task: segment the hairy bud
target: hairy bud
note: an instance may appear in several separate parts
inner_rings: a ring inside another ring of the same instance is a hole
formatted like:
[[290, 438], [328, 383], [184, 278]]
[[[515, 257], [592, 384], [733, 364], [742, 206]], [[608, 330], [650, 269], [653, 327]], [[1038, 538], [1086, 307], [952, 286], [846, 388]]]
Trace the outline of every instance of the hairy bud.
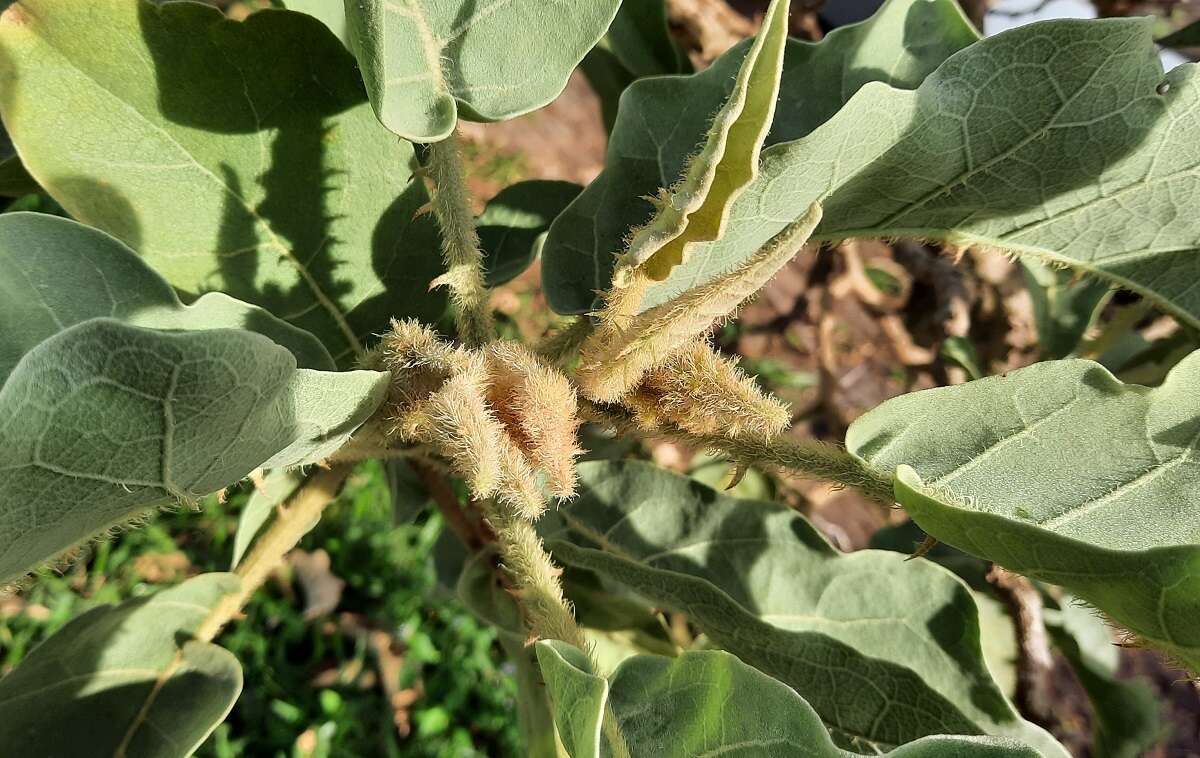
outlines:
[[454, 376], [468, 369], [471, 359], [468, 352], [442, 341], [433, 330], [413, 319], [392, 320], [392, 328], [383, 338], [378, 349], [380, 365], [392, 373], [391, 402], [402, 407], [410, 406], [427, 398]]
[[394, 421], [394, 433], [406, 441], [427, 444], [449, 460], [454, 470], [467, 480], [475, 497], [482, 498], [495, 494], [503, 479], [501, 453], [507, 441], [503, 425], [497, 420], [486, 403], [487, 382], [483, 359], [478, 356], [470, 356], [462, 372], [446, 381], [441, 388], [402, 412]]
[[738, 306], [769, 281], [772, 276], [795, 255], [819, 223], [822, 214], [820, 205], [814, 203], [802, 218], [784, 229], [759, 251], [728, 272], [671, 300], [629, 317], [629, 299], [639, 296], [636, 280], [627, 288], [614, 288], [604, 313], [602, 326], [584, 345], [581, 351], [582, 361], [575, 378], [589, 398], [601, 402], [618, 402], [639, 385], [647, 372], [685, 345], [705, 333], [714, 325], [734, 312]]
[[665, 422], [696, 435], [718, 435], [734, 439], [747, 437], [774, 438], [787, 429], [791, 420], [790, 410], [778, 400], [763, 393], [752, 379], [744, 374], [734, 363], [717, 355], [703, 339], [687, 346], [650, 371], [643, 383], [623, 401], [634, 412], [640, 423], [651, 428], [660, 427]]
[[486, 353], [490, 383], [488, 399], [500, 420], [505, 424], [513, 441], [534, 467], [546, 472], [551, 490], [557, 497], [568, 498], [574, 495], [576, 481], [575, 458], [580, 451], [577, 446], [578, 419], [578, 399], [574, 389], [563, 374], [545, 365], [530, 351], [520, 344], [509, 342], [495, 342], [486, 347]]

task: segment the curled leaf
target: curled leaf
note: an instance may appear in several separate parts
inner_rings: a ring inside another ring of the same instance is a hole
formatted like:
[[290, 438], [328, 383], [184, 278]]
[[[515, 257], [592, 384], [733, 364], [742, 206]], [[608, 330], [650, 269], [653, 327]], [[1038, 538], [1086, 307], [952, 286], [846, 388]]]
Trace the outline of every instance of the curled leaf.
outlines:
[[[677, 350], [703, 334], [721, 319], [726, 317], [770, 280], [801, 248], [822, 219], [821, 205], [813, 204], [800, 219], [787, 226], [756, 253], [728, 272], [673, 299], [619, 322], [607, 319], [581, 349], [582, 362], [576, 374], [577, 382], [589, 398], [602, 402], [614, 402], [624, 397], [641, 382], [647, 371], [661, 363]], [[620, 289], [614, 297], [623, 298]]]
[[773, 0], [764, 20], [762, 29], [743, 60], [732, 91], [714, 118], [699, 153], [690, 159], [683, 176], [671, 190], [662, 190], [654, 202], [657, 212], [648, 224], [634, 232], [627, 251], [620, 259], [614, 279], [616, 286], [626, 286], [631, 269], [639, 269], [652, 280], [662, 281], [683, 261], [693, 245], [720, 239], [724, 234], [731, 206], [745, 187], [758, 176], [759, 156], [775, 113], [787, 37], [788, 1]]

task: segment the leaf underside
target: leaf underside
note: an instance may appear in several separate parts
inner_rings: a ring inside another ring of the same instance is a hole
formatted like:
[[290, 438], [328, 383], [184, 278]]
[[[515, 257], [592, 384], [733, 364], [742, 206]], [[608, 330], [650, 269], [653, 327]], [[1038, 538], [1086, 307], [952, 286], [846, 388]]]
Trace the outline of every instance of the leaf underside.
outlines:
[[655, 281], [664, 281], [698, 243], [716, 241], [724, 235], [731, 205], [758, 173], [759, 155], [775, 112], [787, 39], [788, 1], [775, 0], [768, 9], [761, 30], [742, 59], [732, 90], [711, 122], [699, 152], [689, 158], [683, 177], [657, 200], [657, 213], [649, 222], [632, 233], [629, 247], [618, 262], [617, 279], [626, 270], [638, 269]]
[[415, 142], [437, 142], [451, 135], [459, 117], [482, 121], [505, 120], [547, 105], [563, 91], [570, 73], [606, 31], [621, 0], [364, 0], [354, 0], [346, 5], [352, 46], [358, 57], [369, 94], [381, 121], [396, 134]]
[[1194, 389], [1200, 381], [1200, 353], [1194, 353], [1179, 364], [1157, 389], [1122, 384], [1100, 365], [1082, 359], [1048, 362], [964, 385], [920, 392], [890, 400], [853, 423], [846, 439], [850, 451], [875, 470], [896, 474], [896, 497], [922, 529], [946, 543], [1029, 576], [1066, 587], [1149, 644], [1170, 653], [1195, 672], [1200, 666], [1200, 523], [1200, 459], [1200, 409]]

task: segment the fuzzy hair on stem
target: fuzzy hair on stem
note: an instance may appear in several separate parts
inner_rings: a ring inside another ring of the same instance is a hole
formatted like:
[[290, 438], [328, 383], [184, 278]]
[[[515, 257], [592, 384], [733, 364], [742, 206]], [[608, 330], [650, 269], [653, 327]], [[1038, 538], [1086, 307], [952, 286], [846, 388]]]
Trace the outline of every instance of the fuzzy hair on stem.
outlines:
[[457, 130], [446, 139], [429, 146], [429, 173], [434, 185], [432, 207], [441, 229], [443, 259], [448, 271], [432, 283], [430, 287], [448, 286], [460, 340], [469, 346], [479, 346], [491, 341], [496, 333], [483, 273], [483, 256], [467, 186]]
[[695, 435], [672, 425], [644, 428], [634, 413], [620, 406], [583, 402], [580, 413], [585, 419], [620, 432], [662, 437], [686, 443], [696, 448], [722, 453], [738, 465], [772, 469], [803, 477], [828, 481], [855, 488], [874, 501], [890, 507], [895, 502], [891, 478], [864, 466], [840, 446], [815, 440], [800, 440], [782, 436], [774, 439], [750, 437], [734, 439], [721, 435]]
[[677, 350], [705, 333], [722, 319], [727, 317], [763, 286], [790, 260], [809, 238], [821, 219], [822, 207], [815, 202], [800, 219], [786, 227], [760, 250], [730, 271], [667, 302], [630, 317], [629, 299], [638, 296], [638, 282], [611, 291], [609, 304], [602, 313], [602, 326], [581, 348], [582, 363], [576, 373], [577, 382], [587, 397], [598, 402], [618, 402], [640, 384], [645, 374]]
[[410, 408], [404, 409], [393, 422], [393, 433], [405, 441], [429, 445], [449, 460], [454, 470], [466, 478], [475, 497], [484, 498], [494, 495], [501, 482], [501, 452], [507, 440], [503, 426], [486, 404], [487, 388], [486, 370], [482, 356], [473, 355], [462, 372], [446, 381], [441, 388]]
[[652, 428], [668, 424], [697, 435], [720, 435], [732, 439], [745, 437], [776, 438], [787, 429], [791, 421], [791, 412], [782, 402], [765, 394], [754, 381], [738, 368], [736, 363], [717, 354], [705, 339], [700, 339], [688, 345], [648, 372], [644, 381], [622, 402], [634, 412], [642, 426]]
[[581, 451], [577, 445], [577, 435], [580, 422], [578, 415], [578, 399], [574, 388], [563, 374], [544, 365], [539, 358], [524, 346], [514, 342], [494, 342], [486, 348], [490, 383], [489, 401], [507, 428], [515, 444], [534, 467], [547, 473], [550, 488], [556, 497], [566, 499], [574, 496], [576, 484], [575, 458]]

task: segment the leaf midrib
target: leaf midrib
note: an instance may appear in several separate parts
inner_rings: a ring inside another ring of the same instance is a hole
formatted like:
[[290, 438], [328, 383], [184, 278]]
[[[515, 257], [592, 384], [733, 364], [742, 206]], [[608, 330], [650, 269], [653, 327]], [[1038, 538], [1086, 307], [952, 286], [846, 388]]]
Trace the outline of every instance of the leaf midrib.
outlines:
[[[609, 540], [608, 536], [617, 525], [647, 504], [643, 502], [632, 511], [625, 513], [619, 521], [603, 533], [582, 522], [567, 511], [560, 511], [560, 515], [570, 528], [578, 531], [601, 547], [595, 551], [635, 565], [644, 565], [647, 570], [666, 573], [679, 573], [672, 570], [646, 564], [640, 559]], [[835, 640], [833, 636], [819, 630], [798, 631], [772, 625], [760, 614], [752, 612], [721, 588], [707, 578], [680, 574], [685, 577], [704, 584], [725, 598], [749, 617], [780, 630], [787, 634], [816, 634]], [[823, 715], [818, 712], [818, 717], [829, 729], [873, 745], [889, 745], [873, 737], [854, 733], [843, 726], [831, 722]], [[870, 680], [863, 678], [864, 683], [874, 689], [888, 705], [882, 709], [872, 729], [877, 730], [879, 721], [897, 704], [886, 692]], [[901, 668], [908, 668], [885, 659], [876, 659]], [[974, 723], [975, 718], [959, 711], [963, 718]], [[575, 545], [564, 539], [573, 549], [584, 550], [590, 549]], [[865, 658], [873, 657], [854, 649]], [[814, 661], [807, 661], [809, 665], [821, 666]], [[826, 560], [837, 560], [837, 555], [833, 557]], [[851, 675], [855, 672], [845, 672]]]

